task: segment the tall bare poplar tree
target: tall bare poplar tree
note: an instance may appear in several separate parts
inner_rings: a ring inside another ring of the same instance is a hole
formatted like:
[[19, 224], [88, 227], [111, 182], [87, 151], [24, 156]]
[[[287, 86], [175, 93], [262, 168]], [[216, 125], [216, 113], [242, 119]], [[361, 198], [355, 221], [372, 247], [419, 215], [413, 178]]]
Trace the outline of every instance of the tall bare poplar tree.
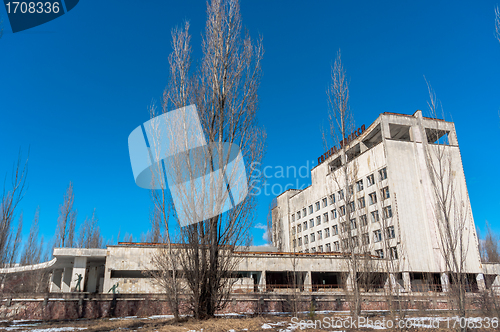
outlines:
[[3, 190], [0, 202], [0, 267], [4, 267], [13, 264], [16, 260], [21, 241], [22, 221], [22, 213], [19, 217], [19, 221], [17, 227], [17, 233], [14, 226], [14, 222], [18, 206], [24, 196], [26, 185], [26, 180], [28, 169], [28, 160], [23, 164], [21, 161], [21, 153], [19, 153], [17, 161], [13, 168], [10, 188], [7, 188], [7, 178], [5, 178]]
[[30, 228], [30, 232], [27, 240], [24, 246], [20, 261], [20, 265], [30, 265], [39, 263], [42, 255], [43, 247], [43, 239], [42, 241], [42, 245], [41, 247], [38, 240], [39, 232], [39, 228], [38, 224], [39, 218], [39, 208], [36, 209], [35, 215]]
[[357, 160], [351, 161], [348, 152], [348, 136], [354, 131], [355, 123], [350, 107], [349, 83], [341, 59], [341, 54], [339, 50], [332, 69], [331, 83], [327, 91], [329, 110], [329, 136], [324, 135], [325, 146], [329, 139], [333, 139], [334, 143], [340, 142], [339, 157], [329, 164], [332, 189], [333, 194], [338, 194], [339, 216], [339, 236], [341, 240], [341, 250], [345, 255], [349, 270], [349, 276], [346, 283], [347, 288], [352, 292], [352, 304], [351, 309], [355, 318], [361, 312], [361, 298], [358, 280], [367, 274], [360, 273], [364, 252], [360, 252], [359, 237], [363, 234], [358, 234], [356, 220], [355, 207], [354, 184], [358, 175]]
[[498, 243], [499, 245], [499, 239], [498, 235], [494, 233], [490, 226], [488, 222], [486, 222], [486, 235], [483, 242], [482, 249], [483, 253], [482, 254], [484, 261], [491, 262], [500, 263], [500, 253]]
[[91, 218], [86, 218], [80, 228], [77, 244], [78, 248], [102, 248], [104, 244], [103, 238], [100, 233], [100, 228], [98, 225], [98, 219], [96, 213], [96, 209], [94, 209]]
[[[263, 51], [261, 41], [254, 43], [248, 35], [243, 37], [239, 4], [237, 0], [213, 0], [208, 3], [206, 27], [202, 43], [203, 58], [194, 76], [190, 67], [191, 48], [188, 23], [183, 29], [175, 29], [172, 34], [173, 51], [169, 58], [170, 70], [170, 80], [164, 95], [163, 112], [195, 104], [197, 108], [204, 134], [208, 142], [234, 144], [239, 147], [246, 167], [261, 160], [264, 149], [265, 132], [258, 126], [256, 115], [258, 104], [257, 90], [260, 82]], [[182, 251], [168, 249], [163, 253], [169, 255], [175, 254], [182, 271], [183, 280], [189, 289], [190, 306], [196, 318], [202, 319], [212, 316], [225, 306], [230, 287], [230, 277], [236, 264], [231, 253], [235, 246], [249, 244], [249, 232], [256, 201], [254, 196], [249, 195], [242, 202], [223, 214], [182, 227], [177, 219], [174, 223], [179, 235]], [[153, 198], [155, 205], [163, 211], [167, 210], [170, 200], [161, 190], [156, 192], [160, 199]], [[173, 259], [168, 263], [175, 270]], [[251, 174], [246, 174], [247, 184]], [[186, 198], [193, 193], [185, 193]], [[170, 237], [165, 241], [170, 245]], [[166, 225], [169, 221], [164, 218]]]
[[[466, 293], [468, 281], [466, 273], [466, 263], [469, 247], [475, 244], [471, 243], [474, 234], [471, 219], [471, 212], [467, 203], [466, 191], [461, 190], [456, 179], [456, 173], [453, 168], [454, 161], [453, 151], [445, 137], [441, 135], [441, 130], [439, 128], [426, 133], [434, 144], [428, 143], [424, 144], [426, 155], [426, 161], [434, 196], [434, 219], [441, 244], [440, 247], [446, 269], [449, 273], [450, 281], [449, 293], [454, 301], [459, 316], [463, 317], [466, 312]], [[428, 89], [430, 99], [428, 103], [430, 114], [435, 118], [444, 118], [444, 112], [441, 105], [438, 101], [434, 91], [428, 82]]]
[[54, 246], [57, 247], [73, 247], [75, 240], [75, 232], [77, 212], [76, 210], [73, 210], [74, 196], [72, 183], [70, 181], [68, 188], [64, 197], [64, 203], [60, 205], [59, 212], [58, 222], [56, 230], [56, 238]]
[[495, 9], [495, 25], [496, 37], [499, 42], [500, 42], [500, 10], [498, 6]]

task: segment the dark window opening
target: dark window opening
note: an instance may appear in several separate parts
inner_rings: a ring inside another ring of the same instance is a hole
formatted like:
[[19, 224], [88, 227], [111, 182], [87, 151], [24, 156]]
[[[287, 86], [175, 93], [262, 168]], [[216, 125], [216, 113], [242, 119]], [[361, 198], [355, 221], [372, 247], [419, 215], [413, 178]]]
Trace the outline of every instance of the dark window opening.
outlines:
[[449, 131], [437, 129], [425, 128], [425, 130], [427, 138], [428, 143], [434, 144], [445, 145], [449, 145]]
[[381, 127], [379, 123], [372, 131], [371, 131], [363, 141], [363, 142], [367, 147], [369, 149], [382, 142], [382, 138]]
[[391, 139], [403, 141], [411, 141], [410, 134], [410, 126], [401, 125], [393, 124], [389, 124], [390, 134]]
[[311, 272], [312, 286], [312, 291], [316, 291], [325, 289], [340, 288], [342, 287], [341, 282], [341, 278], [340, 273], [332, 272]]
[[347, 151], [347, 160], [349, 161], [354, 159], [361, 154], [360, 145], [361, 144], [358, 144], [356, 145]]
[[339, 156], [329, 164], [330, 173], [331, 172], [333, 172], [342, 166], [342, 164], [341, 157]]

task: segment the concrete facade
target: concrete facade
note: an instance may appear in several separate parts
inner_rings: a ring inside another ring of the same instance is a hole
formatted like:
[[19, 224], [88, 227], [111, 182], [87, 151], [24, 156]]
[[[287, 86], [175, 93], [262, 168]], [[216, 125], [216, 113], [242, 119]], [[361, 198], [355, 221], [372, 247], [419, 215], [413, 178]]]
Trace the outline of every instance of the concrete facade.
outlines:
[[[454, 123], [423, 117], [418, 110], [414, 115], [383, 113], [365, 130], [358, 130], [346, 144], [347, 156], [343, 156], [341, 151], [330, 150], [311, 171], [312, 185], [302, 190], [289, 190], [279, 195], [272, 211], [273, 224], [272, 235], [273, 246], [240, 248], [232, 254], [238, 263], [234, 273], [235, 283], [232, 289], [234, 293], [268, 292], [311, 292], [344, 293], [351, 289], [360, 272], [370, 274], [372, 284], [361, 286], [363, 292], [384, 291], [391, 287], [393, 292], [410, 293], [433, 291], [446, 293], [450, 287], [449, 272], [444, 261], [439, 233], [435, 220], [436, 199], [429, 170], [429, 151], [442, 148], [450, 157], [455, 191], [464, 209], [465, 232], [464, 238], [468, 247], [464, 271], [471, 291], [485, 289], [500, 289], [500, 264], [481, 263], [475, 230]], [[113, 291], [126, 294], [163, 293], [148, 272], [155, 270], [152, 257], [162, 245], [125, 243], [100, 249], [55, 248], [53, 261], [35, 265], [0, 269], [0, 274], [13, 274], [40, 269], [51, 270], [50, 293], [109, 293]], [[350, 253], [345, 250], [344, 240], [360, 244], [355, 246], [356, 257], [366, 257], [365, 270], [351, 271], [349, 257]], [[338, 183], [347, 183], [340, 173], [342, 162], [346, 161], [354, 171], [345, 188]], [[348, 203], [342, 191], [352, 183], [352, 209], [342, 212]], [[346, 223], [351, 226], [350, 240], [343, 235]], [[179, 246], [176, 250], [181, 256], [184, 250]], [[76, 289], [79, 277], [81, 288]], [[446, 137], [446, 144], [439, 144]]]
[[[342, 223], [349, 223], [355, 240], [360, 241], [363, 236], [366, 242], [362, 252], [392, 260], [396, 268], [394, 272], [402, 273], [405, 280], [409, 274], [428, 273], [439, 274], [449, 272], [443, 257], [443, 245], [435, 218], [437, 202], [429, 166], [436, 162], [434, 152], [443, 151], [449, 159], [455, 194], [463, 208], [461, 219], [465, 225], [463, 238], [467, 249], [464, 273], [483, 274], [483, 269], [479, 253], [477, 236], [469, 200], [456, 132], [452, 122], [423, 117], [420, 110], [411, 115], [383, 113], [365, 131], [358, 130], [345, 145], [347, 152], [344, 156], [342, 149], [331, 150], [318, 160], [318, 165], [311, 170], [311, 185], [303, 190], [288, 190], [277, 197], [276, 206], [272, 209], [273, 225], [273, 243], [280, 251], [305, 253], [310, 252], [344, 252]], [[347, 161], [350, 172], [346, 182], [342, 167]], [[349, 190], [347, 184], [352, 186], [351, 199], [345, 203], [345, 191]], [[344, 212], [349, 202], [351, 214], [347, 217]]]

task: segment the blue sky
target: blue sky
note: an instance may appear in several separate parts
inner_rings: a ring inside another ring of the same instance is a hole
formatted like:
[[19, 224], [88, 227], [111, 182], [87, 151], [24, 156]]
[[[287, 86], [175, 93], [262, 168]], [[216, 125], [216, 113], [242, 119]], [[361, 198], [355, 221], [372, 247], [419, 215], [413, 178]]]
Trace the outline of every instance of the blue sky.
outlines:
[[[310, 182], [309, 175], [277, 178], [275, 172], [281, 167], [291, 166], [312, 168], [324, 149], [320, 129], [326, 125], [327, 104], [325, 91], [329, 82], [330, 67], [339, 48], [350, 80], [351, 107], [358, 125], [372, 123], [381, 112], [413, 113], [418, 109], [426, 110], [428, 97], [424, 75], [434, 88], [449, 119], [455, 122], [476, 226], [483, 230], [487, 219], [495, 231], [500, 232], [499, 199], [496, 189], [500, 158], [498, 143], [500, 132], [500, 46], [494, 35], [494, 1], [441, 3], [430, 2], [284, 1], [242, 0], [241, 7], [244, 25], [254, 37], [262, 34], [265, 51], [260, 97], [259, 121], [266, 128], [268, 148], [263, 166], [268, 166], [268, 195], [261, 193], [255, 224], [265, 224], [274, 184], [275, 194], [288, 183], [305, 188]], [[29, 30], [12, 34], [4, 7], [0, 8], [5, 30], [0, 45], [0, 176], [9, 172], [20, 148], [25, 153], [30, 146], [28, 189], [20, 207], [24, 213], [26, 234], [36, 209], [40, 205], [40, 229], [45, 238], [51, 238], [54, 232], [60, 205], [69, 182], [73, 182], [79, 223], [96, 208], [103, 236], [116, 239], [118, 232], [133, 234], [136, 241], [149, 227], [148, 217], [151, 206], [148, 192], [135, 185], [129, 160], [127, 138], [131, 131], [148, 119], [147, 107], [153, 99], [159, 100], [168, 79], [168, 61], [171, 29], [189, 19], [191, 24], [194, 59], [200, 55], [200, 36], [205, 26], [205, 1], [81, 1], [73, 10], [55, 20]], [[253, 232], [255, 245], [263, 245], [263, 227], [256, 226]]]

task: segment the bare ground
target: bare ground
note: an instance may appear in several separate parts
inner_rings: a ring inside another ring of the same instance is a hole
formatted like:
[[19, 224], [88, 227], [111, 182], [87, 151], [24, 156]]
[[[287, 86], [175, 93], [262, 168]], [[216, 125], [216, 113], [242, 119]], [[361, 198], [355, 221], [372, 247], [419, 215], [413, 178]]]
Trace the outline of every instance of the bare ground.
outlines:
[[[329, 316], [330, 322], [345, 319], [347, 316], [317, 315], [312, 318], [304, 315], [292, 321], [290, 316], [272, 316], [216, 318], [202, 321], [198, 321], [192, 318], [184, 318], [179, 322], [175, 322], [171, 319], [159, 318], [140, 318], [134, 317], [130, 318], [108, 319], [61, 321], [0, 321], [0, 330], [13, 331], [56, 332], [75, 331], [79, 330], [87, 332], [100, 331], [136, 331], [145, 332], [156, 331], [189, 332], [236, 332], [259, 331], [269, 332], [280, 331], [348, 331], [375, 331], [381, 328], [361, 328], [357, 327], [347, 328], [343, 327], [311, 325], [307, 326], [307, 321], [320, 321], [325, 322], [325, 318]], [[441, 321], [439, 327], [428, 326], [424, 327], [382, 328], [387, 331], [442, 332], [455, 331], [457, 329], [447, 328], [447, 321]], [[477, 324], [470, 331], [499, 331], [498, 327], [480, 328]], [[381, 321], [385, 317], [371, 317], [372, 322]], [[302, 321], [302, 325], [292, 324]]]

